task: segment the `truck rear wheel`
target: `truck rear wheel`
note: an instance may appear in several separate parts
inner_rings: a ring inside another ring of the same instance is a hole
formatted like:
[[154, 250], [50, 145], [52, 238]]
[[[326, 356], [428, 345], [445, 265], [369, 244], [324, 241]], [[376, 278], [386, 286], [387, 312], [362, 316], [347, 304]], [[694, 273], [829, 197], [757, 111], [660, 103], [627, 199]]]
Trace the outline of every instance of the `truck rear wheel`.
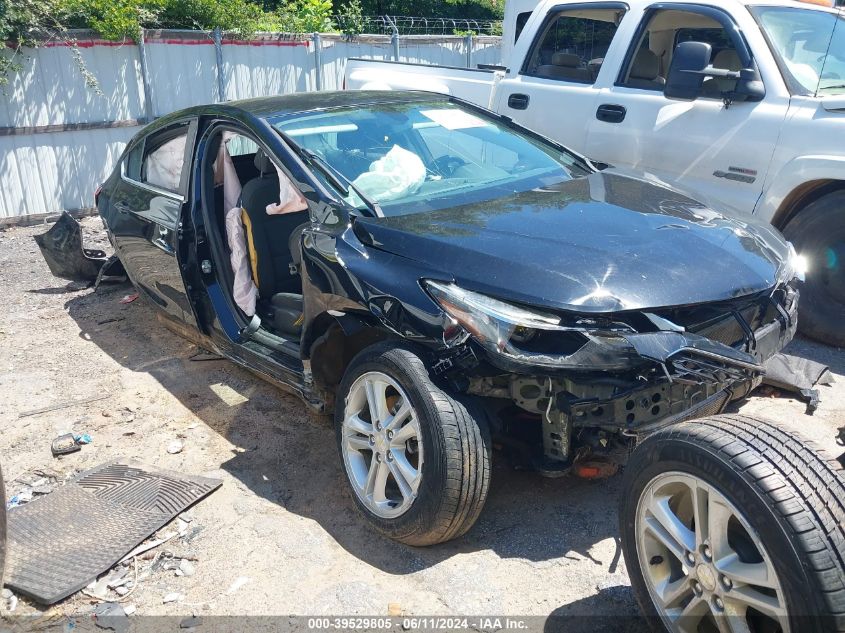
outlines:
[[359, 511], [378, 531], [395, 540], [412, 545], [430, 545], [454, 539], [470, 529], [478, 517], [485, 502], [490, 480], [491, 439], [483, 415], [475, 410], [473, 400], [461, 401], [437, 387], [431, 380], [425, 365], [417, 353], [408, 348], [389, 343], [379, 343], [362, 351], [350, 362], [338, 391], [335, 419], [337, 440], [346, 475]]
[[808, 261], [808, 269], [805, 283], [801, 289], [798, 326], [799, 331], [807, 336], [828, 344], [845, 347], [845, 252], [845, 189], [825, 195], [806, 206], [784, 227], [784, 234], [794, 245], [798, 253], [806, 257]]
[[845, 485], [835, 461], [819, 454], [794, 434], [758, 417], [739, 415], [711, 417], [673, 426], [651, 435], [636, 448], [625, 470], [620, 512], [623, 551], [635, 596], [655, 631], [790, 633], [845, 631]]

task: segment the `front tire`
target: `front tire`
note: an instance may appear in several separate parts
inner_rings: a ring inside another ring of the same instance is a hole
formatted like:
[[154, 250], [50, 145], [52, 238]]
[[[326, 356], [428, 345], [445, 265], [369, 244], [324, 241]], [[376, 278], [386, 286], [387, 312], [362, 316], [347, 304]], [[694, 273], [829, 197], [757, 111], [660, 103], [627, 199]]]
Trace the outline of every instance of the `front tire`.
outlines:
[[801, 289], [798, 326], [800, 332], [809, 337], [828, 344], [845, 347], [845, 274], [845, 191], [841, 190], [828, 194], [811, 203], [799, 212], [784, 228], [784, 236], [792, 242], [798, 253], [806, 257], [809, 264], [805, 282]]
[[635, 449], [625, 470], [620, 510], [620, 523], [623, 551], [635, 596], [654, 631], [789, 633], [845, 631], [845, 486], [838, 463], [812, 450], [801, 438], [765, 420], [751, 416], [733, 415], [711, 417], [673, 426], [649, 436]]
[[485, 502], [490, 480], [491, 439], [484, 419], [471, 400], [460, 400], [437, 387], [432, 381], [419, 354], [408, 348], [380, 342], [362, 351], [350, 362], [338, 391], [335, 419], [337, 441], [345, 472], [358, 510], [378, 531], [393, 539], [410, 545], [421, 546], [444, 542], [462, 535], [475, 523]]

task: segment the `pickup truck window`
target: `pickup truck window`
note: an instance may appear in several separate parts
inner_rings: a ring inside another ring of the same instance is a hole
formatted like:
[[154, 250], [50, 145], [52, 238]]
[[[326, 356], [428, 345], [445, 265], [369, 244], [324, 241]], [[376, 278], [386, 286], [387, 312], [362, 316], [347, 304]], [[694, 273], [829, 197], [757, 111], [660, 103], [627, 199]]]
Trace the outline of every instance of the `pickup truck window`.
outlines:
[[571, 9], [549, 16], [534, 43], [522, 73], [536, 77], [588, 84], [594, 83], [624, 13], [617, 5], [607, 8]]
[[353, 206], [365, 208], [359, 192], [380, 204], [383, 214], [387, 216], [410, 214], [478, 202], [556, 184], [592, 172], [589, 167], [574, 157], [541, 140], [512, 128], [497, 119], [470, 108], [444, 100], [382, 104], [290, 116], [269, 122], [301, 147], [315, 154], [345, 181], [352, 184], [347, 191], [337, 191]]
[[[712, 48], [711, 65], [729, 70], [740, 70], [741, 63], [730, 36], [721, 25], [709, 16], [697, 12], [670, 8], [657, 10], [647, 13], [645, 25], [640, 28], [641, 36], [637, 43], [636, 53], [629, 56], [629, 60], [623, 71], [619, 85], [640, 89], [662, 91], [675, 47], [681, 42], [696, 41], [710, 44]], [[727, 78], [707, 78], [702, 86], [703, 97], [721, 98], [722, 93], [735, 89], [736, 80]]]
[[518, 39], [532, 13], [532, 11], [527, 11], [518, 14], [515, 21], [514, 44]]
[[782, 73], [793, 93], [820, 96], [845, 93], [845, 18], [839, 14], [825, 11], [786, 7], [755, 7], [753, 11], [779, 64]]

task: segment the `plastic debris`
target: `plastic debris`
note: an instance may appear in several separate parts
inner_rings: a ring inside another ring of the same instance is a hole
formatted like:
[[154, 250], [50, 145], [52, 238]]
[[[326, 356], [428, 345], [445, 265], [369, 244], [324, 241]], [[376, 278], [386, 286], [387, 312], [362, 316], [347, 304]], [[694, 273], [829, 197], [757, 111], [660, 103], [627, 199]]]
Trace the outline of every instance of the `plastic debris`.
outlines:
[[2, 594], [0, 594], [5, 602], [5, 609], [9, 612], [13, 612], [16, 608], [18, 603], [18, 599], [10, 589], [6, 588], [2, 588]]
[[74, 434], [66, 433], [54, 439], [51, 444], [51, 451], [54, 457], [69, 454], [81, 450], [80, 446], [76, 441], [73, 435]]
[[95, 623], [99, 628], [114, 630], [118, 633], [122, 633], [128, 630], [129, 625], [124, 608], [119, 603], [113, 602], [106, 602], [97, 606], [94, 611]]
[[125, 295], [120, 301], [121, 304], [128, 304], [134, 301], [139, 297], [139, 293], [136, 292], [136, 293]]
[[195, 567], [190, 561], [182, 559], [180, 563], [178, 569], [184, 576], [189, 577], [195, 575]]
[[183, 442], [179, 440], [175, 440], [168, 445], [167, 450], [168, 454], [178, 454], [183, 450], [184, 446]]
[[165, 595], [162, 600], [162, 603], [167, 604], [165, 603], [178, 602], [183, 599], [183, 595], [177, 592], [173, 592]]
[[92, 443], [92, 438], [90, 434], [86, 433], [76, 434], [73, 437], [75, 442], [80, 445], [86, 445]]
[[17, 494], [11, 497], [7, 504], [7, 510], [27, 503], [32, 500], [33, 496], [33, 490], [30, 488], [24, 488]]
[[131, 605], [128, 605], [124, 606], [124, 611], [127, 616], [134, 614], [138, 608], [134, 605], [129, 604]]
[[230, 586], [226, 593], [228, 595], [232, 595], [242, 587], [253, 580], [249, 577], [241, 576], [236, 579]]

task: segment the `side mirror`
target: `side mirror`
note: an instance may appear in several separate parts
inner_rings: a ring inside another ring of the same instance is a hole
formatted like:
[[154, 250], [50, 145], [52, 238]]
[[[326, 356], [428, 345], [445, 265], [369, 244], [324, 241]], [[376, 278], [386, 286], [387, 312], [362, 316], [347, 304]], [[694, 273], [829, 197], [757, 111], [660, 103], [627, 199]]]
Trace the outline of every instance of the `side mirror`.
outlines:
[[670, 99], [693, 100], [699, 97], [702, 93], [703, 82], [705, 78], [722, 78], [735, 80], [735, 88], [722, 94], [727, 103], [746, 101], [761, 101], [765, 95], [765, 88], [756, 68], [746, 68], [736, 71], [710, 66], [712, 47], [707, 43], [690, 41], [681, 43], [676, 47], [670, 66], [664, 92], [665, 96]]
[[679, 43], [675, 48], [664, 89], [665, 96], [671, 99], [694, 100], [701, 94], [703, 81], [706, 75], [705, 70], [709, 65], [712, 51], [711, 45], [703, 42], [688, 41]]

